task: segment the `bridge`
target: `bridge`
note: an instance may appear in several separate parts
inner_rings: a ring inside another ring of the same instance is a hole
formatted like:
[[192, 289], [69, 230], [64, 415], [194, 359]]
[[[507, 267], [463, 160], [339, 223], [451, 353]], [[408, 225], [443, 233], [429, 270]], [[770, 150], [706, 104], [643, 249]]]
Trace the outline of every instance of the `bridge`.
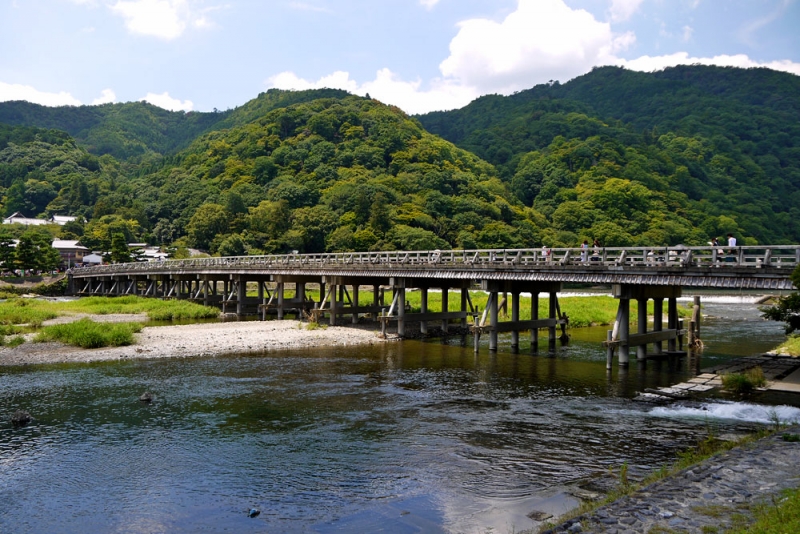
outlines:
[[[723, 289], [728, 290], [750, 289], [771, 292], [793, 290], [790, 273], [800, 264], [800, 245], [777, 246], [705, 247], [635, 247], [406, 251], [300, 254], [198, 258], [74, 268], [69, 272], [70, 290], [75, 295], [136, 295], [159, 298], [190, 299], [241, 316], [249, 314], [275, 314], [280, 320], [288, 313], [336, 323], [342, 316], [350, 316], [354, 324], [364, 315], [381, 322], [383, 333], [392, 322], [399, 337], [405, 336], [407, 323], [418, 323], [424, 335], [435, 322], [445, 334], [457, 322], [466, 327], [468, 318], [477, 343], [480, 334], [489, 334], [489, 350], [497, 350], [498, 333], [511, 332], [512, 351], [518, 348], [520, 331], [530, 331], [532, 345], [538, 345], [540, 329], [548, 329], [548, 343], [555, 344], [557, 327], [563, 331], [568, 319], [560, 310], [557, 295], [566, 284], [610, 285], [619, 305], [615, 330], [607, 344], [610, 353], [619, 348], [619, 363], [628, 364], [629, 347], [637, 347], [637, 358], [648, 358], [647, 345], [652, 345], [651, 355], [663, 354], [663, 341], [668, 343], [667, 352], [675, 352], [686, 334], [679, 323], [676, 300], [685, 288]], [[468, 289], [484, 289], [490, 297], [482, 315], [472, 304]], [[422, 293], [420, 313], [406, 311], [406, 290], [417, 289]], [[520, 293], [531, 293], [531, 320], [521, 321], [519, 311]], [[638, 300], [638, 331], [634, 335], [629, 332], [631, 298]], [[428, 310], [428, 291], [441, 290], [442, 306], [439, 310]], [[549, 294], [549, 317], [538, 318], [539, 294]], [[461, 303], [458, 311], [451, 311], [448, 300], [452, 290], [460, 290]], [[372, 304], [360, 305], [359, 288], [372, 287]], [[654, 328], [647, 332], [647, 301], [654, 300]], [[507, 295], [511, 294], [511, 320], [499, 321], [499, 308], [508, 306]], [[315, 301], [306, 292], [309, 284], [319, 287], [319, 298]], [[667, 329], [663, 328], [662, 310], [665, 298], [668, 302]], [[291, 297], [287, 297], [287, 285], [296, 289]], [[248, 285], [257, 291], [257, 296], [248, 295]], [[390, 304], [386, 300], [386, 290], [392, 291]]]

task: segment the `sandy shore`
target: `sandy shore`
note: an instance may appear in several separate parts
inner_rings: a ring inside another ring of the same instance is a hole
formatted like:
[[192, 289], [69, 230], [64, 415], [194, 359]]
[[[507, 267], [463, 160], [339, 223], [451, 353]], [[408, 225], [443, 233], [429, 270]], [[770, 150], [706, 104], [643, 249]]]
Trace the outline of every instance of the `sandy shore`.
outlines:
[[[312, 330], [301, 329], [297, 320], [271, 321], [226, 322], [171, 326], [145, 327], [140, 334], [135, 334], [135, 344], [130, 346], [94, 349], [83, 349], [58, 343], [40, 343], [28, 342], [13, 348], [6, 347], [0, 348], [0, 365], [15, 365], [72, 362], [89, 362], [141, 358], [165, 358], [207, 356], [238, 353], [247, 353], [307, 347], [373, 344], [383, 342], [375, 331], [351, 327], [331, 327]], [[99, 316], [92, 319], [103, 321], [137, 320], [136, 316]]]

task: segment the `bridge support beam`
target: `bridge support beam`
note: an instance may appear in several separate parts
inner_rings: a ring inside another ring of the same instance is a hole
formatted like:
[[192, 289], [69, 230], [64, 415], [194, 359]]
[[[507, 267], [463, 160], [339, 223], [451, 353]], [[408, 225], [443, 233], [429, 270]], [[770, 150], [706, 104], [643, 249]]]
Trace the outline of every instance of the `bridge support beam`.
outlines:
[[[490, 335], [489, 350], [497, 350], [497, 334], [503, 332], [511, 332], [511, 339], [512, 351], [517, 351], [519, 346], [519, 332], [523, 330], [531, 330], [531, 343], [533, 351], [538, 349], [539, 329], [547, 327], [549, 344], [554, 348], [556, 341], [556, 329], [559, 325], [565, 329], [568, 319], [560, 314], [557, 295], [562, 288], [561, 282], [538, 282], [496, 281], [484, 280], [480, 283], [482, 289], [490, 293], [489, 304], [489, 326], [479, 326], [483, 330], [488, 330]], [[501, 293], [511, 293], [511, 320], [499, 322], [499, 310], [500, 306], [499, 297]], [[531, 296], [531, 320], [527, 321], [520, 320], [520, 296], [521, 292], [529, 292]], [[539, 320], [539, 295], [542, 291], [549, 294], [549, 313], [547, 319]]]
[[[609, 340], [605, 342], [609, 350], [609, 363], [613, 355], [613, 349], [618, 346], [619, 352], [618, 360], [621, 367], [629, 364], [629, 347], [636, 347], [637, 360], [642, 361], [648, 357], [647, 346], [653, 344], [652, 355], [662, 355], [662, 344], [666, 339], [670, 351], [674, 351], [676, 341], [682, 334], [678, 328], [677, 299], [681, 294], [681, 286], [656, 286], [616, 284], [612, 286], [612, 295], [619, 300], [617, 323]], [[630, 334], [630, 299], [636, 299], [638, 307], [636, 334]], [[648, 323], [647, 304], [651, 298], [654, 302], [654, 326], [652, 331], [648, 332]], [[662, 309], [664, 299], [668, 299], [668, 330], [663, 329], [663, 314]]]

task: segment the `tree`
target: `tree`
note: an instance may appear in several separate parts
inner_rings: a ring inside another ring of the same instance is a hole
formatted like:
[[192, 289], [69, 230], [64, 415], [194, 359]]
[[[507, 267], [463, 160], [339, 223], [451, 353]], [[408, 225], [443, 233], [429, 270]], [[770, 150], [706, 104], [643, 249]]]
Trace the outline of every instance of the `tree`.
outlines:
[[246, 254], [245, 243], [240, 234], [232, 234], [224, 239], [220, 244], [217, 251], [220, 256], [241, 256]]
[[[800, 329], [800, 293], [794, 292], [785, 297], [779, 298], [775, 306], [761, 308], [763, 317], [770, 320], [783, 321], [786, 323], [785, 329], [788, 335]], [[796, 289], [800, 287], [800, 265], [791, 273], [791, 279]]]
[[6, 228], [0, 228], [0, 264], [4, 270], [14, 270], [15, 255], [15, 251], [13, 238]]
[[132, 258], [128, 248], [127, 241], [123, 233], [115, 233], [112, 235], [111, 248], [111, 259], [112, 263], [124, 263], [131, 262]]
[[190, 220], [187, 226], [189, 241], [191, 245], [204, 250], [208, 250], [213, 240], [217, 235], [227, 233], [228, 227], [228, 215], [224, 207], [218, 204], [204, 204], [198, 208]]
[[61, 261], [60, 253], [52, 247], [51, 237], [47, 234], [33, 230], [29, 230], [22, 235], [16, 249], [16, 260], [18, 267], [24, 270], [39, 271], [50, 271], [58, 268]]

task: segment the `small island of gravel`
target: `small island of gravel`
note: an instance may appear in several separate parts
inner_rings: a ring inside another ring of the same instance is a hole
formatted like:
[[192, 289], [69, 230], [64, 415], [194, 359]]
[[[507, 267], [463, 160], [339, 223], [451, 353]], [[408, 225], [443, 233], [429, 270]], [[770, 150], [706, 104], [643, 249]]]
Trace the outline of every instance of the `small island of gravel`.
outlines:
[[[329, 327], [310, 330], [296, 320], [204, 323], [185, 325], [145, 327], [136, 335], [134, 345], [93, 349], [84, 349], [55, 342], [27, 342], [15, 347], [0, 347], [0, 365], [15, 365], [105, 361], [127, 359], [179, 358], [236, 354], [311, 347], [371, 344], [382, 342], [375, 331], [349, 327]], [[116, 318], [105, 316], [91, 317], [99, 321]]]

